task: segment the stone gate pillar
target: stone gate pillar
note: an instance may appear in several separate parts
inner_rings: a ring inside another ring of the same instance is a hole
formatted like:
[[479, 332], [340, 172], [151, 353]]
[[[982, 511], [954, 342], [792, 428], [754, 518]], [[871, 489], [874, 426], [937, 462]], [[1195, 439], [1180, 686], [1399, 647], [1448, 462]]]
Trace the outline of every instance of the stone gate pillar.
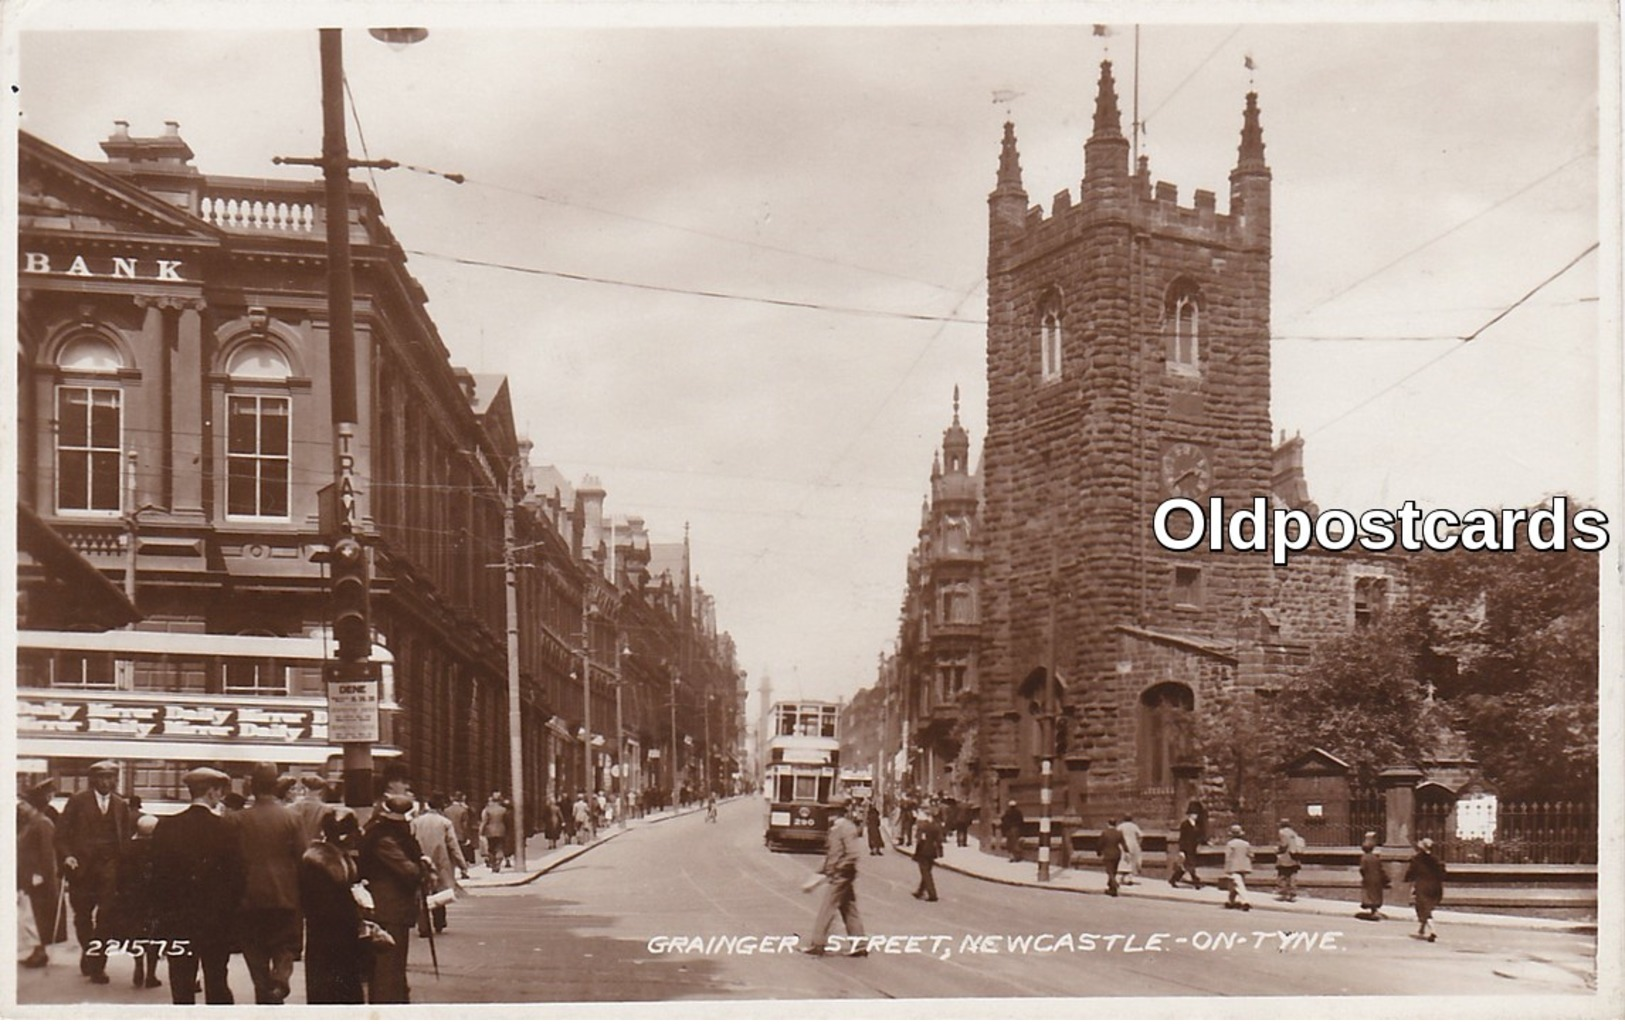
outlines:
[[1411, 766], [1393, 766], [1379, 772], [1378, 783], [1383, 792], [1385, 805], [1386, 829], [1385, 846], [1409, 849], [1414, 845], [1415, 788], [1423, 777], [1423, 772]]

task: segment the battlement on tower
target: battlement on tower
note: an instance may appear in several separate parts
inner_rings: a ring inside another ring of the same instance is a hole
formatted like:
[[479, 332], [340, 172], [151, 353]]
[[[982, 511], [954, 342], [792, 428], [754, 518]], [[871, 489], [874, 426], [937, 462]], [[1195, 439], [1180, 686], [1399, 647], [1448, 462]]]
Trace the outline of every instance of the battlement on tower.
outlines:
[[1084, 235], [1097, 225], [1126, 222], [1140, 230], [1222, 245], [1241, 246], [1251, 243], [1244, 218], [1232, 212], [1218, 213], [1216, 192], [1205, 189], [1195, 190], [1190, 207], [1179, 205], [1177, 185], [1159, 180], [1153, 187], [1147, 177], [1136, 175], [1133, 190], [1093, 196], [1085, 185], [1081, 201], [1075, 201], [1069, 188], [1056, 193], [1048, 213], [1039, 204], [1029, 207], [1020, 234], [1008, 240], [1018, 250], [1026, 245], [1042, 251]]

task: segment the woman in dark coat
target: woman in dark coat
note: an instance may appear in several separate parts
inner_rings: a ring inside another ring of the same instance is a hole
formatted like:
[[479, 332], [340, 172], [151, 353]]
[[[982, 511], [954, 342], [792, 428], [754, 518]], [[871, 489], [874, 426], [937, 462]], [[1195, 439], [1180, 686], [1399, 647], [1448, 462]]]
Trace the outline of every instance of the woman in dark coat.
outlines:
[[1361, 912], [1355, 916], [1362, 919], [1374, 921], [1383, 920], [1380, 910], [1384, 901], [1384, 891], [1390, 884], [1379, 855], [1375, 851], [1375, 833], [1367, 833], [1362, 843], [1362, 855], [1359, 865], [1362, 887]]
[[1404, 879], [1413, 883], [1413, 896], [1419, 924], [1417, 937], [1432, 942], [1437, 939], [1431, 922], [1433, 911], [1442, 900], [1444, 879], [1446, 872], [1445, 865], [1433, 855], [1433, 839], [1424, 838], [1419, 841], [1416, 854], [1411, 858]]
[[869, 848], [871, 855], [883, 855], [884, 849], [884, 842], [881, 829], [881, 816], [877, 806], [872, 800], [868, 805], [865, 817], [866, 830]]
[[561, 825], [557, 805], [550, 801], [544, 801], [543, 808], [543, 831], [548, 840], [550, 849], [557, 847], [561, 831]]
[[321, 816], [317, 838], [303, 853], [298, 869], [300, 900], [306, 930], [304, 968], [307, 1004], [359, 1004], [364, 1002], [362, 982], [369, 965], [369, 951], [360, 936], [361, 914], [350, 889], [359, 879], [356, 867], [344, 848], [347, 839], [353, 838], [357, 819], [330, 808]]

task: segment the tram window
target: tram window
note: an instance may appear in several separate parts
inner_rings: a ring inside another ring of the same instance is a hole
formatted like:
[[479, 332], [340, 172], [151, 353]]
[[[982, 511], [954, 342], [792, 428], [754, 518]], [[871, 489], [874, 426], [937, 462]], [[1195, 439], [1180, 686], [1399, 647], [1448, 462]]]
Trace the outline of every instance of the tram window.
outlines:
[[794, 776], [780, 775], [777, 780], [776, 802], [790, 802], [795, 799], [794, 790]]
[[814, 776], [796, 776], [795, 781], [795, 795], [793, 799], [800, 801], [820, 801], [820, 792], [819, 779]]

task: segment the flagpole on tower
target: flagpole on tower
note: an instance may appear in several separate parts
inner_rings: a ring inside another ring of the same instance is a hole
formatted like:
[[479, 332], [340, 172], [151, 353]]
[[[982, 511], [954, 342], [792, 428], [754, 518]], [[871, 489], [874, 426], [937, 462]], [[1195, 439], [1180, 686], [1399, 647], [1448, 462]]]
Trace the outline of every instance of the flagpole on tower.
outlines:
[[1137, 169], [1139, 156], [1139, 139], [1141, 127], [1139, 102], [1140, 92], [1140, 78], [1139, 74], [1140, 56], [1140, 26], [1136, 23], [1134, 30], [1133, 104], [1132, 121], [1132, 158], [1131, 169]]

